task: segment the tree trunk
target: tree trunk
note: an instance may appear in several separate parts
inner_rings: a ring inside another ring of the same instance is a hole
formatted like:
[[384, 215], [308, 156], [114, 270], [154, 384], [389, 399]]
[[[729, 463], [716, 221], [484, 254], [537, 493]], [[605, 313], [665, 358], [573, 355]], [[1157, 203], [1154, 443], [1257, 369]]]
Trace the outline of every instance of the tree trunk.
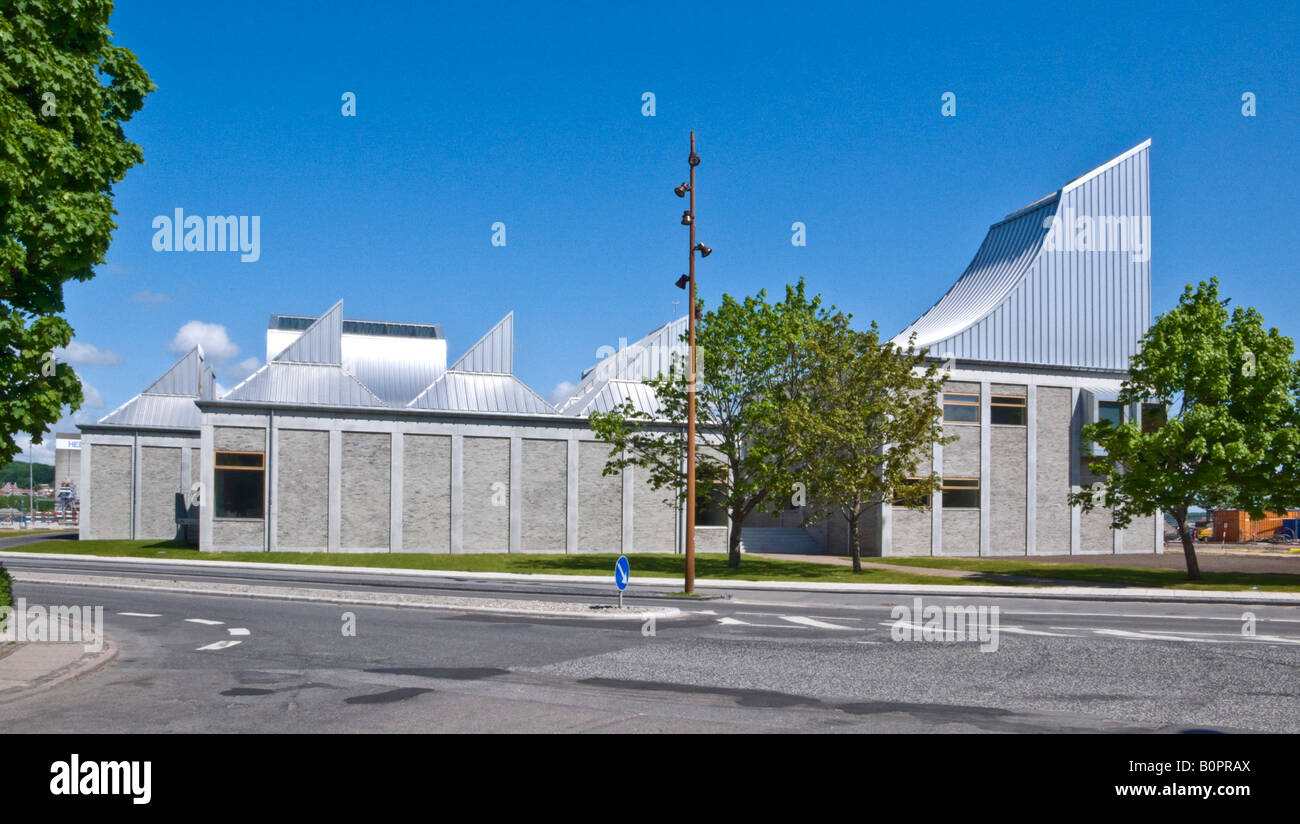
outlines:
[[856, 514], [849, 519], [850, 552], [853, 564], [853, 573], [862, 573], [861, 558], [861, 554], [858, 525], [860, 514]]
[[741, 558], [740, 547], [742, 534], [743, 516], [738, 509], [733, 509], [731, 528], [729, 538], [729, 546], [728, 567], [734, 569], [739, 569], [741, 565]]
[[1196, 581], [1200, 579], [1199, 568], [1191, 533], [1186, 524], [1186, 515], [1175, 514], [1179, 537], [1183, 548], [1188, 572], [1189, 580]]

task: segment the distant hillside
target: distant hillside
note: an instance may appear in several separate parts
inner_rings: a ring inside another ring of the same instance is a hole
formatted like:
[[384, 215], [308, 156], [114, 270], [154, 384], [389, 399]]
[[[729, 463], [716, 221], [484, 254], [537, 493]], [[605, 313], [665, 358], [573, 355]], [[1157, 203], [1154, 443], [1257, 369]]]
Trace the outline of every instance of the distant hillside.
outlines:
[[[28, 461], [15, 461], [0, 468], [0, 485], [11, 482], [15, 483], [24, 488], [28, 486], [29, 476]], [[31, 471], [32, 479], [36, 485], [45, 484], [54, 484], [54, 467], [50, 465], [34, 463]]]

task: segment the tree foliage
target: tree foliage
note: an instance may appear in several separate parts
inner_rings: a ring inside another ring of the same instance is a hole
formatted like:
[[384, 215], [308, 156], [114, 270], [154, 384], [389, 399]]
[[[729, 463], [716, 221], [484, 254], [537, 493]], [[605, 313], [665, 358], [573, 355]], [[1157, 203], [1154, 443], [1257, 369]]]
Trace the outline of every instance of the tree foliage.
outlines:
[[80, 382], [69, 365], [53, 363], [52, 351], [71, 342], [73, 331], [61, 314], [64, 310], [63, 286], [66, 282], [90, 280], [95, 265], [103, 263], [114, 228], [113, 187], [142, 157], [140, 146], [126, 139], [122, 125], [139, 110], [153, 85], [131, 51], [111, 43], [108, 22], [113, 5], [105, 0], [3, 0], [0, 4], [0, 462], [17, 453], [10, 437], [24, 430], [38, 437], [59, 418], [62, 405], [78, 407], [82, 399]]
[[940, 487], [940, 477], [928, 469], [933, 446], [956, 439], [943, 433], [940, 398], [943, 376], [936, 364], [927, 362], [925, 351], [916, 351], [910, 340], [906, 349], [881, 340], [875, 322], [866, 332], [851, 328], [848, 315], [836, 313], [815, 326], [801, 353], [801, 381], [783, 409], [784, 431], [790, 439], [794, 472], [805, 482], [812, 504], [810, 522], [834, 516], [847, 519], [854, 572], [861, 572], [860, 517], [871, 507], [891, 504], [895, 499], [913, 508]]
[[1150, 516], [1158, 509], [1170, 513], [1177, 524], [1190, 579], [1199, 579], [1199, 569], [1187, 520], [1189, 508], [1242, 508], [1261, 518], [1265, 509], [1283, 509], [1294, 504], [1295, 486], [1285, 481], [1297, 457], [1296, 399], [1300, 373], [1292, 360], [1293, 342], [1273, 328], [1265, 330], [1262, 316], [1254, 307], [1236, 307], [1230, 312], [1220, 299], [1217, 279], [1187, 286], [1176, 307], [1158, 318], [1144, 337], [1118, 399], [1124, 404], [1154, 402], [1165, 405], [1165, 421], [1161, 426], [1144, 426], [1142, 421], [1127, 421], [1117, 427], [1107, 420], [1083, 427], [1084, 441], [1097, 444], [1088, 467], [1100, 478], [1096, 487], [1071, 495], [1071, 501], [1087, 510], [1100, 506], [1111, 508], [1114, 527], [1124, 527], [1136, 516]]
[[[799, 379], [804, 339], [820, 315], [820, 297], [808, 298], [803, 281], [787, 288], [783, 301], [769, 303], [765, 291], [739, 301], [725, 294], [717, 308], [703, 314], [697, 326], [697, 496], [703, 497], [713, 489], [730, 516], [729, 565], [739, 567], [743, 521], [766, 502], [785, 495], [793, 480], [788, 440], [772, 434], [781, 427], [782, 400]], [[610, 475], [631, 466], [642, 468], [655, 489], [668, 489], [677, 500], [685, 499], [684, 459], [689, 377], [686, 365], [678, 363], [665, 374], [645, 381], [658, 398], [659, 410], [639, 410], [629, 401], [607, 413], [592, 413], [590, 424], [600, 439], [612, 446], [605, 472]]]

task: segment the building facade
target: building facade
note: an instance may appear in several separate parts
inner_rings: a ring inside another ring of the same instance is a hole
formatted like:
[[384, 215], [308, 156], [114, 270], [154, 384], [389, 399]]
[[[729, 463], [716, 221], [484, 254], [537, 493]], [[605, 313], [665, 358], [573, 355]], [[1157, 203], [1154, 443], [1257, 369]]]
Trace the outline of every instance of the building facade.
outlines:
[[[341, 301], [320, 317], [273, 315], [268, 327], [266, 365], [219, 398], [201, 348], [189, 352], [149, 388], [94, 424], [81, 426], [81, 534], [82, 538], [196, 539], [201, 550], [372, 552], [676, 552], [683, 545], [684, 513], [634, 469], [606, 476], [608, 449], [591, 431], [586, 416], [628, 401], [649, 412], [658, 406], [642, 379], [661, 373], [681, 350], [686, 318], [667, 324], [587, 369], [571, 396], [553, 407], [513, 375], [513, 315], [508, 315], [448, 368], [445, 343], [438, 325], [345, 320]], [[1101, 418], [1135, 420], [1150, 410], [1116, 401], [1127, 366], [1150, 322], [1149, 140], [993, 225], [966, 272], [939, 301], [893, 340], [925, 349], [948, 370], [943, 397], [944, 429], [957, 440], [935, 448], [927, 466], [945, 481], [923, 508], [878, 507], [863, 519], [865, 552], [876, 555], [1014, 556], [1164, 551], [1159, 514], [1114, 531], [1107, 511], [1081, 512], [1067, 497], [1093, 483], [1081, 426]], [[841, 519], [802, 529], [803, 512], [747, 520], [743, 536], [747, 551], [847, 552], [847, 529]], [[697, 528], [699, 551], [726, 551], [728, 526], [725, 521]]]

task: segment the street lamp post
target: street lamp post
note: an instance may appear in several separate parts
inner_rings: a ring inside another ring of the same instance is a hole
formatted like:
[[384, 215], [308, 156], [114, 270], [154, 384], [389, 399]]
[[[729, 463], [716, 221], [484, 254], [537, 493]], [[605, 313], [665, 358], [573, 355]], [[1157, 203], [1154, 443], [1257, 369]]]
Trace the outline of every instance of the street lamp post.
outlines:
[[689, 209], [683, 214], [682, 222], [689, 229], [689, 263], [687, 285], [679, 281], [678, 286], [689, 285], [688, 320], [689, 337], [688, 380], [688, 399], [686, 459], [687, 482], [684, 590], [686, 594], [694, 594], [695, 574], [696, 476], [696, 328], [697, 294], [695, 274], [695, 253], [699, 250], [704, 258], [713, 250], [696, 242], [695, 199], [695, 170], [701, 161], [695, 150], [695, 134], [690, 131], [689, 180], [674, 189], [679, 198], [689, 193]]

